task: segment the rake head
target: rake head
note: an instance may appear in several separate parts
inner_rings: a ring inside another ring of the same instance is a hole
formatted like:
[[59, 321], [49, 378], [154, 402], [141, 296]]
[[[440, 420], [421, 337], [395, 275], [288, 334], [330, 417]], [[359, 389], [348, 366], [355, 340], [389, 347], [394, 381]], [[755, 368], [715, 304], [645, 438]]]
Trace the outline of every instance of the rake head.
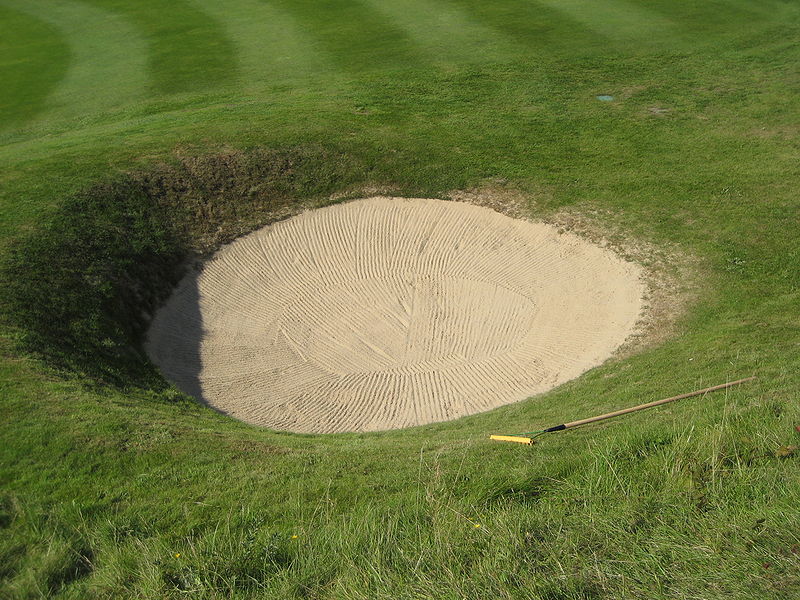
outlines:
[[501, 441], [518, 443], [528, 445], [532, 445], [536, 442], [531, 438], [527, 437], [515, 436], [490, 435], [490, 439], [497, 441]]

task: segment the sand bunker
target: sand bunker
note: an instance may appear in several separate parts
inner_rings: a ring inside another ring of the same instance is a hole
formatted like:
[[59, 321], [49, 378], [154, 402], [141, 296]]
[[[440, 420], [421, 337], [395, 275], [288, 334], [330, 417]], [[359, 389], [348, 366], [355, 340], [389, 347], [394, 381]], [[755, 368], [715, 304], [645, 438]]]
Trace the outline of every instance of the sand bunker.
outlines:
[[608, 358], [632, 331], [642, 308], [643, 287], [639, 268], [608, 251], [548, 225], [515, 220], [482, 207], [438, 200], [376, 197], [308, 212], [252, 233], [220, 250], [201, 272], [185, 278], [153, 320], [146, 348], [151, 358], [179, 388], [223, 412], [249, 423], [296, 432], [331, 432], [384, 430], [453, 419], [524, 399], [573, 378]]

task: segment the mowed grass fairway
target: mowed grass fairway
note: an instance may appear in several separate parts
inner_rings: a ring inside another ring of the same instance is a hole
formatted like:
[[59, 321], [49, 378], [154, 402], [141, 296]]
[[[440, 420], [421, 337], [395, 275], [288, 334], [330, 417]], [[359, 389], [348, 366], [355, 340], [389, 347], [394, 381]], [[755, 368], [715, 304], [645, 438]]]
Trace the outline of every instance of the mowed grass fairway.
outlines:
[[[0, 378], [0, 598], [624, 599], [791, 599], [800, 597], [800, 451], [800, 300], [800, 4], [793, 0], [524, 0], [0, 0], [0, 249], [4, 264]], [[173, 268], [189, 251], [204, 252], [269, 220], [275, 197], [281, 211], [377, 189], [409, 197], [439, 197], [471, 187], [523, 195], [528, 216], [602, 231], [643, 256], [678, 289], [656, 316], [678, 315], [639, 353], [616, 359], [543, 396], [457, 421], [378, 434], [295, 435], [258, 429], [204, 408], [165, 384], [125, 341], [136, 337], [143, 304], [118, 292], [173, 280]], [[545, 438], [533, 448], [489, 442], [488, 434], [528, 431], [752, 375], [759, 379], [743, 387]], [[148, 173], [144, 187], [129, 186], [127, 173]]]

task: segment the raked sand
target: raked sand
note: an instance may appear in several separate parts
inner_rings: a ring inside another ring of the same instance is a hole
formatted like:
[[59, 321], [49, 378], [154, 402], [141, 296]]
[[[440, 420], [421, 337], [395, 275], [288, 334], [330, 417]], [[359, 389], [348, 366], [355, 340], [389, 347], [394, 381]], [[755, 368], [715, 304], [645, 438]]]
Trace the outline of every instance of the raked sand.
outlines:
[[376, 197], [314, 210], [264, 228], [221, 249], [199, 272], [186, 276], [152, 322], [146, 348], [152, 360], [177, 387], [220, 411], [247, 422], [281, 430], [318, 433], [385, 430], [447, 420], [484, 411], [546, 391], [605, 361], [632, 332], [641, 312], [644, 292], [640, 268], [605, 249], [545, 224], [512, 219], [484, 207], [440, 200]]

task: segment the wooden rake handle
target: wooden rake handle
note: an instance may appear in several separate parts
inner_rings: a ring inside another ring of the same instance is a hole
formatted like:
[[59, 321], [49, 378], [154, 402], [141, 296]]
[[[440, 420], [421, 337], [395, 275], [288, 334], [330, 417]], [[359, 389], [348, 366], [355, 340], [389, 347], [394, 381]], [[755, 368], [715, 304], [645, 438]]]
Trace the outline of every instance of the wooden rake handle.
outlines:
[[600, 415], [563, 424], [564, 425], [556, 426], [560, 429], [566, 429], [611, 418], [679, 400], [712, 392], [724, 389], [756, 379], [755, 375], [747, 378], [746, 378], [702, 389], [652, 402]]

